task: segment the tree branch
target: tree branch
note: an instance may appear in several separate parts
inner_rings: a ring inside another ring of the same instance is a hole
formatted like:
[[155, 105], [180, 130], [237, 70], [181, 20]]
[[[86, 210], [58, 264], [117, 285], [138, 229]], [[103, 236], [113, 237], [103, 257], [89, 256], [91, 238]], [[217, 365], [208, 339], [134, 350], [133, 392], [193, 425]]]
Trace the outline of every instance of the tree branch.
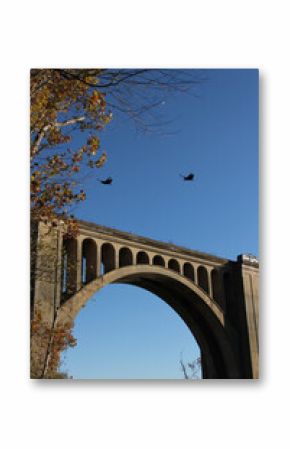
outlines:
[[57, 122], [49, 124], [44, 126], [37, 135], [34, 144], [32, 145], [31, 152], [31, 157], [34, 157], [38, 150], [40, 144], [47, 131], [52, 128], [58, 128], [71, 125], [85, 120], [85, 119], [84, 115], [83, 117], [73, 118], [75, 119], [70, 119], [64, 122]]
[[93, 87], [99, 89], [111, 87], [114, 87], [132, 77], [137, 76], [151, 69], [142, 69], [134, 70], [129, 73], [125, 73], [124, 75], [119, 78], [117, 77], [122, 74], [123, 70], [121, 70], [115, 74], [112, 75], [112, 81], [102, 84], [94, 84], [89, 82], [82, 78], [79, 74], [75, 74], [64, 69], [55, 69], [58, 70], [61, 74], [61, 75], [68, 79], [74, 79], [79, 81], [87, 85], [88, 86]]

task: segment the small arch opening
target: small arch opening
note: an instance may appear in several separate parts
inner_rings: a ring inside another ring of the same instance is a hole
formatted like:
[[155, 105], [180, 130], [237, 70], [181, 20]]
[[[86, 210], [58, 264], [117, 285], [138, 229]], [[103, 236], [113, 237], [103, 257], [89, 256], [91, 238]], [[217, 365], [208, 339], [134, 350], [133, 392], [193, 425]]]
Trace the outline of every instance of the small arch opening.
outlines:
[[219, 303], [221, 303], [222, 299], [221, 285], [221, 281], [220, 276], [217, 270], [215, 269], [214, 268], [211, 272], [212, 291], [213, 299], [217, 301]]
[[199, 266], [197, 272], [198, 281], [198, 285], [206, 292], [208, 293], [209, 292], [209, 288], [208, 275], [206, 268], [202, 266]]
[[170, 259], [168, 264], [168, 268], [178, 273], [180, 273], [180, 267], [178, 262], [174, 259]]
[[183, 273], [185, 277], [193, 281], [195, 280], [194, 272], [194, 268], [193, 267], [190, 263], [186, 262], [183, 267]]
[[119, 256], [119, 266], [122, 267], [126, 266], [134, 264], [133, 263], [133, 258], [131, 250], [125, 247], [124, 247], [120, 249]]
[[85, 284], [90, 282], [96, 278], [97, 272], [97, 247], [96, 242], [92, 239], [84, 239], [82, 246], [82, 283]]
[[102, 245], [101, 256], [101, 272], [100, 274], [102, 275], [115, 269], [115, 250], [113, 246], [109, 243], [105, 243]]
[[62, 266], [62, 300], [69, 296], [75, 293], [77, 288], [76, 284], [77, 280], [77, 240], [73, 238], [63, 240]]
[[138, 264], [149, 264], [149, 257], [147, 253], [142, 251], [140, 251], [139, 253], [138, 251], [136, 262]]
[[158, 256], [160, 255], [155, 255], [153, 258], [153, 265], [161, 266], [165, 267], [165, 262], [163, 258], [164, 257]]

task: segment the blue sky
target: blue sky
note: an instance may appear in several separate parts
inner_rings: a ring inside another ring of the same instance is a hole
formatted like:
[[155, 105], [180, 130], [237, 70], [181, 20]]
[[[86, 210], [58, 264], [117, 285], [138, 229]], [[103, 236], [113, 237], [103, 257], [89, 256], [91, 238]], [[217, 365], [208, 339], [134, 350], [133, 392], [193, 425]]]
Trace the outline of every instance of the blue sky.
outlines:
[[[84, 185], [87, 193], [87, 200], [73, 211], [78, 218], [206, 252], [235, 260], [238, 254], [249, 252], [258, 256], [258, 70], [205, 70], [206, 80], [193, 94], [176, 94], [168, 97], [158, 110], [170, 123], [161, 134], [139, 134], [131, 122], [116, 116], [101, 134], [101, 147], [108, 152], [108, 163], [92, 177], [87, 179]], [[182, 378], [179, 361], [181, 351], [187, 361], [198, 356], [198, 351], [192, 335], [177, 315], [157, 297], [135, 287], [114, 285], [107, 287], [97, 294], [80, 313], [76, 321], [74, 334], [78, 340], [77, 347], [66, 352], [64, 368], [75, 378]], [[196, 177], [193, 183], [184, 183], [178, 174], [194, 172]], [[112, 186], [102, 186], [95, 178], [113, 176]]]

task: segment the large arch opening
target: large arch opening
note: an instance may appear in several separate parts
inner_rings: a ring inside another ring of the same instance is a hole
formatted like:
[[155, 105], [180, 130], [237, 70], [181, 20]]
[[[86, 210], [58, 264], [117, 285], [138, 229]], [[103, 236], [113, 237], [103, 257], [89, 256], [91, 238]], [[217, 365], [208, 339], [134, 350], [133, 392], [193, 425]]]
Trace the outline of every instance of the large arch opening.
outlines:
[[[74, 334], [78, 341], [76, 348], [67, 350], [63, 358], [62, 369], [76, 379], [184, 379], [183, 364], [189, 377], [197, 379], [202, 378], [202, 370], [199, 363], [200, 357], [200, 349], [195, 339], [184, 322], [173, 309], [155, 295], [141, 288], [130, 285], [111, 284], [103, 288], [89, 300], [85, 308], [81, 310], [75, 321]], [[196, 369], [194, 373], [187, 365], [196, 362]]]
[[224, 313], [220, 306], [205, 293], [203, 289], [188, 279], [172, 270], [157, 266], [147, 265], [137, 265], [135, 266], [127, 266], [112, 271], [89, 284], [67, 301], [61, 308], [58, 320], [63, 321], [74, 319], [89, 300], [91, 296], [109, 284], [126, 284], [140, 287], [154, 294], [165, 301], [179, 316], [187, 326], [199, 345], [201, 354], [203, 378], [240, 378], [239, 368], [237, 362], [236, 348], [231, 344], [232, 330], [225, 320]]

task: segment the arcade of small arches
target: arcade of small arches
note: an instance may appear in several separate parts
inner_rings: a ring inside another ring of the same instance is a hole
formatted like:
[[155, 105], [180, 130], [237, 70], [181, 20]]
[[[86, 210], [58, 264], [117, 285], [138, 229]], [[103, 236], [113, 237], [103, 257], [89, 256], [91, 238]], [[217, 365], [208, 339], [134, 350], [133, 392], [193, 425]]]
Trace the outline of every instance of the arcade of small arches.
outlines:
[[147, 251], [109, 243], [105, 241], [97, 241], [92, 238], [85, 238], [81, 239], [68, 239], [63, 241], [62, 274], [62, 302], [78, 291], [82, 287], [101, 276], [116, 269], [132, 265], [139, 265], [143, 264], [163, 267], [173, 271], [183, 276], [193, 282], [199, 287], [225, 311], [227, 298], [230, 294], [231, 283], [230, 272], [220, 267], [216, 268], [211, 266], [207, 266], [200, 263], [183, 260], [166, 255], [162, 255]]

